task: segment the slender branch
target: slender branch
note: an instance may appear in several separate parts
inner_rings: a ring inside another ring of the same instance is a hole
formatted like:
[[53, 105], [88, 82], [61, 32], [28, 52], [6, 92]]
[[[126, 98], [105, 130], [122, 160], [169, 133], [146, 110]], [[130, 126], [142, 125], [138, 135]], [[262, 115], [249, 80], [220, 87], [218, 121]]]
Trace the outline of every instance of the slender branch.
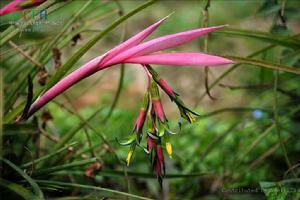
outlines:
[[[204, 81], [205, 89], [206, 93], [211, 100], [217, 100], [211, 94], [209, 88], [209, 68], [207, 66], [204, 68], [204, 72], [205, 76]], [[209, 14], [210, 0], [207, 0], [206, 4], [203, 11], [203, 27], [208, 27], [209, 23]], [[208, 52], [208, 39], [209, 35], [207, 34], [204, 39], [204, 52]]]
[[[273, 88], [273, 85], [269, 84], [250, 85], [236, 86], [225, 84], [220, 83], [219, 86], [225, 88], [229, 88], [231, 90], [248, 89], [257, 89], [264, 90]], [[289, 91], [287, 91], [283, 89], [278, 87], [277, 89], [278, 91], [279, 92], [292, 98], [300, 99], [300, 96], [297, 95]]]
[[256, 110], [259, 110], [266, 113], [271, 113], [271, 110], [266, 109], [262, 108], [258, 108], [252, 107], [254, 108], [248, 107], [232, 107], [230, 108], [224, 108], [213, 111], [202, 115], [198, 117], [197, 116], [197, 120], [203, 119], [206, 118], [219, 114], [227, 112], [252, 112]]
[[277, 94], [278, 82], [278, 78], [279, 74], [278, 69], [276, 72], [275, 70], [274, 81], [274, 106], [273, 110], [274, 116], [275, 130], [278, 136], [279, 142], [280, 142], [280, 146], [284, 155], [284, 158], [287, 165], [289, 169], [292, 169], [292, 173], [295, 178], [297, 177], [296, 174], [292, 168], [292, 166], [288, 157], [286, 149], [281, 135], [279, 119], [278, 110], [278, 98]]
[[32, 63], [40, 68], [41, 68], [44, 66], [39, 62], [35, 60], [35, 59], [30, 56], [18, 46], [13, 42], [10, 40], [9, 42], [10, 46], [11, 46], [24, 57], [30, 61]]

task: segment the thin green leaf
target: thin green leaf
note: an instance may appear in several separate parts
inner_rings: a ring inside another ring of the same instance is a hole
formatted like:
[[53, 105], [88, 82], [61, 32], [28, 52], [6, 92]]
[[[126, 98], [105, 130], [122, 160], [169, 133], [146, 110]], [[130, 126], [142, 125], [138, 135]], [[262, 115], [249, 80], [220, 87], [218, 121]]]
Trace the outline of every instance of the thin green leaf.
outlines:
[[31, 166], [29, 165], [34, 165], [39, 163], [39, 162], [47, 160], [57, 155], [71, 147], [76, 145], [77, 143], [78, 142], [74, 142], [70, 144], [69, 144], [62, 148], [58, 150], [48, 154], [44, 156], [29, 162], [22, 164], [21, 167], [24, 168]]
[[72, 169], [72, 168], [82, 166], [93, 163], [97, 161], [97, 158], [92, 158], [85, 160], [81, 161], [77, 161], [70, 163], [57, 166], [41, 169], [35, 170], [32, 175], [33, 176], [37, 176], [46, 175], [50, 174], [54, 172], [59, 172], [57, 171]]
[[240, 64], [247, 64], [261, 67], [268, 68], [273, 70], [277, 70], [287, 72], [296, 74], [300, 75], [300, 67], [291, 67], [280, 64], [274, 63], [269, 62], [255, 59], [239, 57], [235, 56], [223, 56], [234, 61]]
[[54, 185], [63, 186], [74, 188], [89, 189], [87, 190], [99, 191], [106, 192], [119, 195], [125, 196], [137, 199], [148, 200], [150, 200], [150, 198], [148, 198], [132, 194], [131, 194], [124, 192], [119, 191], [106, 188], [104, 188], [97, 186], [81, 185], [83, 184], [68, 183], [56, 181], [39, 180], [36, 182], [43, 184], [50, 184]]
[[0, 161], [1, 160], [12, 168], [26, 180], [32, 187], [34, 192], [37, 197], [37, 199], [44, 199], [43, 193], [42, 192], [37, 183], [21, 169], [17, 166], [8, 160], [4, 158], [0, 157]]
[[10, 181], [5, 180], [1, 178], [0, 179], [0, 184], [1, 186], [6, 188], [14, 192], [23, 198], [27, 200], [39, 199], [32, 193], [32, 192], [26, 189], [22, 186], [18, 184], [10, 182]]
[[[194, 172], [196, 173], [177, 174], [166, 174], [164, 177], [164, 179], [168, 179], [193, 178], [202, 177], [212, 175], [214, 175], [210, 172]], [[102, 177], [102, 176], [111, 177], [121, 177], [125, 176], [124, 173], [124, 171], [113, 170], [107, 169], [101, 169], [103, 170], [99, 171], [97, 176]], [[127, 172], [127, 174], [129, 177], [140, 178], [155, 179], [157, 178], [155, 174], [151, 173], [130, 172], [129, 172]], [[56, 172], [53, 174], [60, 175], [65, 175], [69, 174], [82, 176], [83, 175], [82, 172], [78, 171], [59, 171], [61, 172]]]
[[234, 37], [251, 38], [256, 39], [267, 42], [273, 44], [287, 47], [289, 48], [298, 49], [300, 45], [300, 41], [296, 39], [289, 37], [280, 36], [265, 32], [255, 31], [245, 30], [230, 28], [225, 28], [227, 29], [216, 31], [218, 32], [212, 33], [218, 35], [222, 35], [230, 37]]

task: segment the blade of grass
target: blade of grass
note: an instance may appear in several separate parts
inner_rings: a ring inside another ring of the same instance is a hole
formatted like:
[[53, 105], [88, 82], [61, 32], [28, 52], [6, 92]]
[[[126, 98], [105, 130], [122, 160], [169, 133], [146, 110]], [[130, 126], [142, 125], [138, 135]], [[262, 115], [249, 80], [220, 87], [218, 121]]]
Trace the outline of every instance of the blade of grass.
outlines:
[[46, 168], [39, 169], [35, 170], [32, 174], [32, 176], [42, 176], [50, 174], [54, 172], [59, 172], [57, 171], [72, 169], [72, 168], [87, 165], [93, 163], [97, 161], [97, 158], [89, 158], [89, 159], [81, 161], [77, 161], [70, 163], [57, 166]]
[[32, 165], [35, 165], [42, 161], [48, 160], [49, 159], [61, 153], [71, 147], [77, 145], [77, 142], [72, 142], [74, 143], [71, 143], [60, 149], [58, 149], [58, 150], [48, 154], [44, 156], [29, 162], [25, 163], [20, 166], [22, 168], [26, 168]]
[[216, 115], [228, 112], [252, 112], [256, 110], [259, 110], [263, 112], [271, 114], [270, 113], [273, 111], [266, 109], [262, 108], [248, 107], [227, 107], [225, 108], [220, 109], [207, 113], [200, 115], [202, 116], [197, 117], [197, 121], [198, 120], [210, 117]]
[[264, 61], [255, 59], [239, 57], [237, 56], [223, 56], [229, 59], [231, 59], [236, 62], [240, 64], [247, 64], [262, 67], [274, 70], [277, 70], [292, 73], [299, 75], [300, 75], [300, 67], [291, 67], [280, 64]]
[[[17, 78], [19, 81], [14, 84], [13, 83], [11, 89], [10, 87], [10, 92], [6, 95], [5, 104], [5, 113], [9, 112], [8, 111], [13, 105], [16, 102], [19, 95], [21, 93], [25, 90], [26, 86], [27, 85], [23, 83], [26, 82], [27, 78], [32, 70], [31, 67], [33, 66], [28, 66], [29, 63], [26, 61], [22, 63], [23, 64], [19, 67], [23, 69], [19, 76]], [[26, 103], [24, 100], [24, 107]], [[29, 69], [26, 69], [27, 68]]]
[[287, 37], [275, 35], [270, 33], [257, 31], [244, 30], [231, 28], [228, 28], [215, 32], [212, 34], [218, 35], [222, 35], [230, 37], [234, 37], [251, 38], [277, 45], [295, 49], [298, 49], [300, 45], [300, 41], [299, 40]]
[[14, 183], [3, 179], [1, 177], [0, 180], [0, 184], [1, 186], [6, 188], [14, 192], [24, 199], [26, 200], [30, 200], [37, 199], [39, 198], [37, 197], [30, 191], [25, 188], [19, 184]]
[[1, 160], [12, 168], [26, 180], [32, 187], [34, 192], [37, 197], [37, 199], [44, 199], [43, 193], [42, 192], [37, 183], [21, 169], [17, 166], [8, 160], [4, 158], [0, 157], [0, 161]]
[[[189, 178], [195, 178], [205, 176], [207, 176], [214, 175], [210, 172], [194, 172], [196, 173], [177, 174], [166, 174], [164, 177], [164, 179], [170, 179]], [[100, 177], [104, 176], [109, 177], [124, 177], [124, 171], [117, 170], [103, 169], [100, 171], [99, 171], [97, 176]], [[155, 174], [149, 173], [131, 172], [129, 171], [127, 172], [129, 177], [138, 178], [155, 179], [157, 178]], [[69, 174], [83, 176], [83, 173], [79, 171], [71, 171], [73, 172], [67, 171], [61, 171], [53, 174], [60, 175], [65, 175]]]
[[16, 51], [26, 59], [32, 63], [33, 64], [40, 68], [43, 67], [41, 63], [33, 58], [29, 55], [21, 48], [13, 42], [10, 39], [9, 43]]
[[37, 181], [38, 183], [45, 184], [49, 184], [53, 185], [64, 186], [74, 188], [89, 189], [87, 190], [99, 191], [106, 192], [119, 195], [130, 197], [137, 199], [147, 200], [151, 200], [152, 199], [148, 198], [132, 194], [131, 194], [124, 192], [119, 191], [106, 188], [104, 188], [97, 186], [81, 185], [83, 184], [69, 183], [56, 181], [38, 180]]

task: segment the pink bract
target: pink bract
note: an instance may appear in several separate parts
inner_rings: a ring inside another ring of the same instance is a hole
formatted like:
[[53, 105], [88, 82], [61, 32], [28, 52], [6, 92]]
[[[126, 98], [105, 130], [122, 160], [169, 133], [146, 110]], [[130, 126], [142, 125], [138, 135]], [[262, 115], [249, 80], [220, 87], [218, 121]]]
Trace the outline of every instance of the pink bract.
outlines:
[[106, 53], [105, 54], [94, 59], [68, 75], [39, 97], [31, 107], [27, 117], [29, 117], [54, 98], [81, 80], [99, 71], [114, 65], [122, 63], [154, 64], [177, 66], [212, 66], [228, 64], [233, 64], [231, 60], [217, 56], [194, 52], [166, 53], [157, 53], [155, 52], [177, 46], [195, 39], [201, 36], [220, 29], [225, 26], [219, 26], [197, 29], [173, 34], [157, 38], [141, 44], [140, 43], [155, 30], [159, 27], [159, 25], [167, 18], [165, 18], [152, 25]]

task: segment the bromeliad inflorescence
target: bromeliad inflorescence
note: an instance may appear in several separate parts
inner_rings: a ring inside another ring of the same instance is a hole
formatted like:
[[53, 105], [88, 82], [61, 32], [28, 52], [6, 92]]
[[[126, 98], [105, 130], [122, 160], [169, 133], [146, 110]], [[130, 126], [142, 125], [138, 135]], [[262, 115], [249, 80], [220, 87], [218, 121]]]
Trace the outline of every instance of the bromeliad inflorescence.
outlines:
[[144, 97], [144, 102], [138, 116], [132, 133], [126, 142], [119, 142], [124, 145], [130, 145], [130, 150], [126, 161], [128, 165], [137, 146], [140, 146], [140, 142], [143, 136], [143, 127], [147, 118], [148, 124], [146, 137], [147, 139], [147, 148], [144, 150], [149, 153], [151, 162], [158, 178], [161, 183], [164, 172], [164, 159], [162, 146], [165, 146], [166, 150], [170, 157], [172, 156], [172, 148], [169, 140], [172, 133], [169, 128], [168, 123], [160, 98], [159, 91], [159, 87], [163, 90], [178, 107], [180, 112], [181, 117], [191, 123], [195, 121], [194, 116], [198, 114], [187, 108], [176, 92], [159, 75], [149, 64], [154, 64], [176, 66], [214, 66], [228, 64], [233, 64], [231, 60], [217, 56], [200, 53], [188, 52], [183, 52], [161, 53], [160, 50], [168, 49], [188, 42], [214, 31], [224, 28], [224, 26], [219, 26], [196, 29], [188, 31], [173, 34], [153, 39], [149, 41], [142, 43], [143, 40], [159, 27], [159, 25], [167, 18], [164, 18], [101, 56], [97, 57], [90, 61], [61, 80], [38, 98], [31, 106], [28, 112], [15, 120], [19, 122], [27, 119], [50, 101], [81, 80], [88, 77], [97, 72], [118, 64], [127, 63], [139, 64], [145, 69], [149, 79], [149, 83], [147, 91]]
[[[133, 131], [128, 140], [124, 142], [118, 142], [122, 145], [130, 145], [130, 149], [126, 161], [127, 165], [129, 165], [134, 153], [136, 146], [142, 147], [149, 155], [152, 166], [161, 185], [162, 181], [162, 178], [165, 173], [165, 168], [163, 152], [163, 146], [165, 147], [166, 151], [170, 158], [172, 158], [172, 146], [170, 142], [170, 134], [176, 134], [169, 130], [168, 123], [160, 97], [159, 91], [159, 87], [169, 96], [172, 101], [176, 103], [180, 112], [181, 116], [185, 119], [190, 123], [193, 123], [195, 120], [194, 116], [197, 116], [198, 114], [192, 111], [185, 106], [183, 102], [180, 98], [178, 94], [174, 91], [166, 81], [162, 79], [156, 71], [149, 65], [143, 65], [144, 68], [148, 77], [148, 87], [144, 97], [143, 104], [138, 115]], [[142, 138], [143, 130], [143, 126], [147, 118], [148, 124], [146, 135], [147, 143], [147, 148], [143, 148], [140, 144]]]

